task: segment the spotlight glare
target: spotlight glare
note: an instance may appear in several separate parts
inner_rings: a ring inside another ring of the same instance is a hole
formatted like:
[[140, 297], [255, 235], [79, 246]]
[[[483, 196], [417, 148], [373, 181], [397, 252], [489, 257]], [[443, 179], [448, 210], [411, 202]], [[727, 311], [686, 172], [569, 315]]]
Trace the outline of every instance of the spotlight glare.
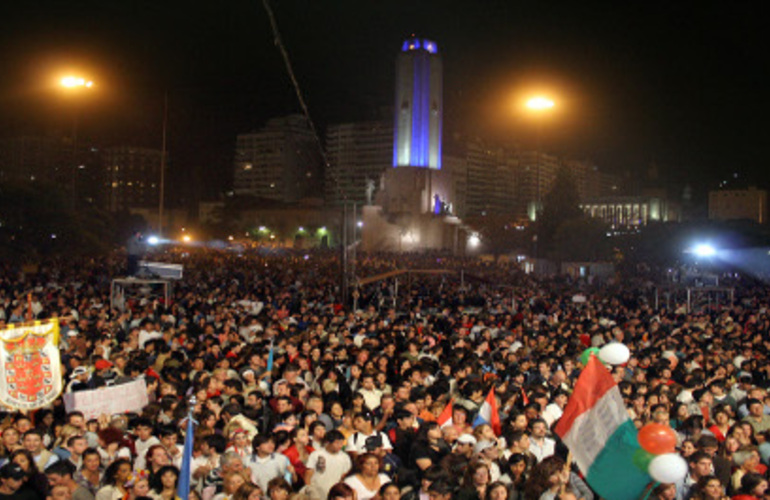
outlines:
[[701, 257], [712, 257], [716, 255], [716, 249], [712, 245], [706, 244], [699, 244], [694, 247], [692, 251], [696, 256]]

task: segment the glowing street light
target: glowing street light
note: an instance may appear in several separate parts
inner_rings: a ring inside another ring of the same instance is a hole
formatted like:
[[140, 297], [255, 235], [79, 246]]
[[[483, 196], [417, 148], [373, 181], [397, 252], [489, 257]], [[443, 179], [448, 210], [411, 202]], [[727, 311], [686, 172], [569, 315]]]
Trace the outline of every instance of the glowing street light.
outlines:
[[554, 107], [555, 105], [554, 101], [546, 97], [542, 96], [537, 96], [529, 99], [526, 104], [526, 107], [534, 111], [541, 111], [550, 109]]
[[188, 234], [186, 234], [182, 237], [182, 241], [186, 243], [190, 243], [192, 241], [192, 237]]
[[91, 88], [93, 85], [93, 81], [85, 79], [81, 77], [71, 76], [64, 76], [60, 81], [60, 85], [66, 88], [71, 88], [82, 87]]

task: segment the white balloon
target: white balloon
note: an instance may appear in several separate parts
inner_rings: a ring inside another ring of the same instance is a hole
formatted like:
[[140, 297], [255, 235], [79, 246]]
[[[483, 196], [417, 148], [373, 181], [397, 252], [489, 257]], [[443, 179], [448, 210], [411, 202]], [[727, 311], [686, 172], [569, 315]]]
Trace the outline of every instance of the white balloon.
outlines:
[[669, 453], [656, 456], [650, 463], [648, 467], [648, 473], [652, 478], [661, 483], [676, 483], [685, 477], [688, 471], [688, 466], [686, 461], [677, 453]]
[[615, 342], [607, 344], [601, 348], [598, 355], [600, 360], [607, 364], [618, 365], [625, 363], [630, 359], [630, 352], [628, 347], [621, 343]]

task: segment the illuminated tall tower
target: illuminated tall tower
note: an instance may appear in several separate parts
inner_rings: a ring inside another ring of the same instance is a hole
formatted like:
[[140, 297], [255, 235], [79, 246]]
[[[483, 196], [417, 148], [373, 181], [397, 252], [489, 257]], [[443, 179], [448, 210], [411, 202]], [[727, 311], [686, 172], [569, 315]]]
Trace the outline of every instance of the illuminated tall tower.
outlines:
[[412, 38], [404, 42], [397, 60], [396, 83], [396, 106], [394, 152], [393, 167], [418, 167], [434, 169], [441, 169], [442, 97], [442, 62], [435, 42], [424, 39]]

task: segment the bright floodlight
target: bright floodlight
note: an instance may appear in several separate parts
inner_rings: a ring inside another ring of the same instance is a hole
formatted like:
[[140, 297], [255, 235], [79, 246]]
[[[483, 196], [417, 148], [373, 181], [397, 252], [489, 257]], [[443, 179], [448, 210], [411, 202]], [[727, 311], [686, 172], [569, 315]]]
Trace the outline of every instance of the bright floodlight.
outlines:
[[149, 236], [147, 240], [148, 244], [153, 246], [159, 244], [160, 241], [158, 237], [156, 236]]
[[188, 243], [192, 241], [192, 240], [191, 236], [186, 234], [182, 238], [183, 242]]
[[542, 110], [549, 109], [554, 107], [554, 101], [545, 97], [540, 96], [534, 97], [528, 100], [526, 106], [533, 110]]
[[692, 251], [696, 256], [701, 257], [712, 257], [716, 255], [716, 249], [712, 246], [708, 244], [699, 244], [694, 247]]
[[71, 76], [67, 76], [62, 78], [60, 82], [63, 87], [71, 88], [78, 87], [85, 87], [89, 88], [93, 86], [93, 82], [80, 77]]
[[471, 234], [468, 240], [468, 244], [472, 247], [477, 247], [480, 243], [480, 239], [478, 235], [476, 234]]

